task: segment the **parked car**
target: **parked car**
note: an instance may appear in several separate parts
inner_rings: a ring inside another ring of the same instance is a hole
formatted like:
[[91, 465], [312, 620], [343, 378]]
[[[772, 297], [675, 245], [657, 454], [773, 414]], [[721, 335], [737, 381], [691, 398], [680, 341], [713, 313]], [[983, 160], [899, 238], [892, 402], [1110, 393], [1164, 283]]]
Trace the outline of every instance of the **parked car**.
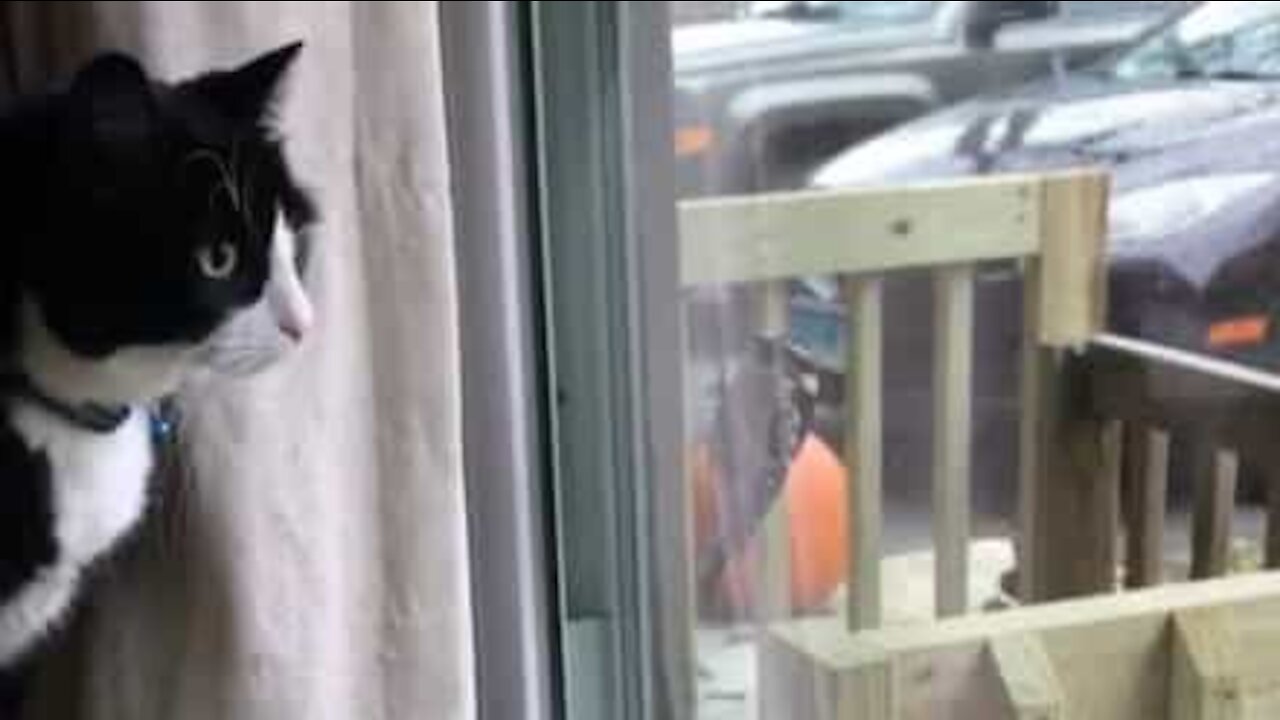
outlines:
[[1280, 371], [1280, 334], [1274, 332], [1280, 308], [1280, 2], [1209, 2], [1178, 18], [1139, 45], [1106, 62], [1066, 76], [975, 99], [900, 128], [840, 155], [814, 175], [813, 186], [836, 187], [1099, 165], [1111, 169], [1113, 193], [1108, 254], [1110, 277], [1110, 325], [1114, 331], [1206, 354], [1253, 363], [1264, 369]]
[[989, 88], [1006, 87], [1058, 70], [1093, 61], [1140, 35], [1185, 2], [1138, 1], [930, 1], [898, 0], [846, 2], [746, 2], [740, 19], [679, 27], [673, 31], [677, 119], [676, 147], [682, 196], [724, 194], [798, 186], [816, 166], [850, 144]]
[[[842, 153], [814, 174], [811, 185], [825, 189], [1091, 166], [1110, 168], [1113, 188], [1107, 258], [1110, 290], [1108, 324], [1115, 332], [1280, 373], [1280, 2], [1205, 2], [1176, 17], [1137, 44], [1100, 63], [1063, 76], [976, 98], [903, 126]], [[997, 267], [983, 274], [980, 284], [976, 411], [980, 428], [997, 428], [988, 449], [1011, 467], [1016, 369], [1013, 363], [1019, 340], [1017, 273]], [[886, 302], [895, 318], [886, 367], [900, 373], [925, 352], [929, 323], [928, 292], [915, 280], [903, 279]], [[834, 301], [824, 303], [820, 279], [796, 286], [795, 316], [813, 321], [815, 303], [829, 315], [842, 312]], [[888, 433], [920, 434], [922, 422], [911, 413]], [[915, 390], [904, 389], [890, 404], [916, 404]], [[917, 388], [919, 374], [900, 379], [902, 388]], [[822, 350], [812, 337], [799, 337], [799, 345]]]

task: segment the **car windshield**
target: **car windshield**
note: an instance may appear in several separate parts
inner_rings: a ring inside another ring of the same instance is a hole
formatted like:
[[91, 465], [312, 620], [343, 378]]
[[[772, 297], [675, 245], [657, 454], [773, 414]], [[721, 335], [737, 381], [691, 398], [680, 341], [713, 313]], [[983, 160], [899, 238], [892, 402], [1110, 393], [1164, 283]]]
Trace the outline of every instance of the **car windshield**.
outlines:
[[1243, 80], [1280, 78], [1280, 2], [1234, 2], [1229, 0], [1205, 3], [1172, 23], [1120, 57], [1110, 68], [1111, 74], [1122, 80], [1145, 80], [1193, 78], [1238, 79]]
[[896, 1], [863, 1], [849, 2], [816, 0], [802, 1], [793, 1], [748, 3], [747, 14], [753, 17], [772, 17], [806, 21], [851, 23], [863, 26], [876, 26], [910, 24], [925, 22], [932, 18], [941, 2], [904, 0]]

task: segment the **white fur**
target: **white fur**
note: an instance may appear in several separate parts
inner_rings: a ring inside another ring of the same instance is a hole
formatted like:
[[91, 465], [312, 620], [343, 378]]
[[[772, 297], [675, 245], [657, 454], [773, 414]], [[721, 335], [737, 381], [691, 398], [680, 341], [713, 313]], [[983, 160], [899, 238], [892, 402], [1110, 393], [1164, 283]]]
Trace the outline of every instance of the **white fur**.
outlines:
[[34, 405], [15, 403], [9, 420], [31, 449], [45, 452], [50, 462], [54, 519], [58, 550], [56, 564], [42, 569], [36, 579], [24, 587], [17, 596], [0, 607], [0, 664], [16, 655], [56, 625], [69, 606], [83, 569], [117, 543], [141, 518], [146, 503], [146, 481], [154, 461], [146, 416], [136, 411], [121, 428], [106, 436], [74, 427]]
[[193, 363], [198, 349], [189, 345], [124, 348], [103, 359], [87, 359], [68, 350], [49, 330], [35, 304], [28, 300], [23, 303], [21, 316], [23, 336], [21, 366], [37, 385], [57, 394], [58, 399], [73, 403], [130, 404], [145, 403], [173, 392], [178, 387], [185, 369]]
[[68, 565], [60, 565], [41, 570], [36, 579], [26, 584], [14, 598], [0, 609], [0, 666], [17, 659], [32, 646], [54, 629], [61, 620], [72, 602], [81, 573], [79, 568]]
[[314, 311], [298, 271], [296, 255], [297, 241], [294, 233], [285, 222], [281, 214], [277, 214], [273, 235], [271, 272], [265, 295], [278, 328], [299, 339], [309, 331], [314, 321]]
[[[98, 434], [78, 428], [38, 406], [19, 400], [12, 405], [10, 421], [29, 447], [46, 453], [50, 459], [55, 532], [59, 547], [55, 565], [41, 569], [36, 578], [0, 607], [0, 665], [14, 658], [56, 625], [69, 607], [85, 567], [108, 550], [139, 521], [145, 508], [147, 479], [154, 461], [146, 413], [136, 410], [122, 427], [110, 434]], [[23, 337], [20, 365], [39, 387], [65, 402], [141, 405], [173, 392], [186, 377], [201, 367], [238, 374], [250, 374], [275, 362], [306, 334], [313, 321], [313, 311], [295, 267], [295, 236], [279, 215], [275, 223], [270, 277], [259, 302], [236, 313], [203, 344], [124, 348], [103, 359], [88, 359], [71, 352], [50, 332], [36, 304], [24, 300], [21, 316]]]
[[53, 392], [63, 401], [129, 405], [146, 403], [174, 392], [191, 371], [201, 366], [231, 375], [250, 375], [279, 361], [312, 328], [314, 312], [295, 263], [296, 237], [278, 212], [272, 242], [271, 270], [260, 301], [237, 312], [204, 343], [122, 348], [104, 359], [88, 359], [72, 353], [50, 332], [34, 302], [25, 301], [22, 309], [23, 337], [21, 367], [39, 386]]
[[201, 363], [224, 374], [249, 375], [273, 364], [285, 354], [309, 331], [313, 321], [314, 312], [299, 275], [295, 259], [296, 237], [278, 213], [274, 229], [270, 274], [261, 299], [255, 304], [238, 312], [200, 350]]

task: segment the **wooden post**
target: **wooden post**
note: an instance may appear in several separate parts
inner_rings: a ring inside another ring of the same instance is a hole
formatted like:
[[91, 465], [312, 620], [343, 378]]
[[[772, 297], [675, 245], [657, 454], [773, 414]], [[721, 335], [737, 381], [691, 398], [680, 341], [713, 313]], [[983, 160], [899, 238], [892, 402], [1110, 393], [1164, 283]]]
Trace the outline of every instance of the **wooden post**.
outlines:
[[1103, 532], [1097, 539], [1097, 556], [1094, 568], [1098, 574], [1094, 580], [1095, 586], [1103, 592], [1113, 592], [1116, 588], [1117, 574], [1120, 558], [1119, 542], [1121, 527], [1121, 506], [1124, 423], [1112, 420], [1101, 424], [1100, 473], [1093, 500]]
[[1171, 688], [1170, 707], [1172, 720], [1236, 720], [1245, 717], [1243, 705], [1244, 695], [1239, 665], [1241, 647], [1228, 610], [1219, 607], [1175, 612], [1171, 669]]
[[1041, 448], [1047, 437], [1050, 410], [1045, 401], [1052, 397], [1054, 361], [1039, 345], [1037, 337], [1037, 315], [1034, 311], [1038, 306], [1041, 293], [1041, 273], [1038, 261], [1028, 261], [1024, 275], [1024, 324], [1022, 336], [1020, 379], [1019, 454], [1017, 561], [1018, 599], [1025, 603], [1032, 602], [1040, 596], [1042, 562], [1038, 542], [1044, 531], [1040, 526], [1042, 512], [1040, 495], [1044, 456]]
[[1064, 720], [1069, 717], [1063, 691], [1049, 655], [1036, 635], [1021, 634], [995, 638], [990, 643], [990, 653], [1009, 711], [1016, 720]]
[[855, 550], [850, 556], [848, 604], [847, 615], [850, 632], [879, 627], [882, 616], [881, 566], [881, 545], [883, 504], [882, 471], [882, 289], [879, 278], [859, 278], [843, 280], [850, 325], [848, 335], [850, 339], [846, 375], [851, 391], [846, 393], [847, 413], [846, 466], [852, 469], [852, 492], [847, 495], [852, 505], [849, 515], [854, 524]]
[[1217, 449], [1208, 437], [1198, 437], [1195, 443], [1195, 492], [1193, 520], [1193, 551], [1191, 575], [1193, 579], [1205, 579], [1225, 575], [1228, 570], [1233, 512], [1238, 470], [1238, 456], [1234, 452]]
[[1265, 563], [1266, 567], [1271, 570], [1280, 569], [1280, 456], [1276, 456], [1275, 460], [1271, 460], [1272, 454], [1267, 452], [1264, 462], [1265, 470], [1267, 505]]
[[[856, 676], [841, 679], [838, 686], [837, 703], [833, 713], [823, 720], [851, 720], [857, 718], [875, 718], [885, 720], [899, 720], [903, 714], [899, 701], [895, 663], [893, 659], [886, 657], [882, 661], [871, 664]], [[778, 717], [793, 717], [789, 714]]]
[[1123, 483], [1128, 493], [1127, 512], [1126, 585], [1132, 589], [1159, 585], [1163, 580], [1164, 534], [1168, 479], [1169, 437], [1167, 432], [1151, 429], [1136, 423], [1130, 423], [1126, 427], [1123, 455], [1125, 479]]
[[1101, 259], [1106, 225], [1106, 175], [1089, 171], [1046, 179], [1042, 187], [1040, 260], [1028, 262], [1024, 290], [1026, 320], [1022, 362], [1021, 499], [1020, 595], [1027, 601], [1051, 600], [1112, 590], [1115, 520], [1115, 500], [1118, 492], [1114, 461], [1115, 435], [1095, 418], [1087, 416], [1081, 401], [1084, 379], [1072, 356], [1101, 326], [1105, 305], [1106, 271]]
[[1107, 231], [1107, 174], [1091, 170], [1051, 177], [1044, 179], [1041, 213], [1041, 261], [1043, 289], [1035, 309], [1038, 318], [1037, 337], [1044, 346], [1081, 349], [1105, 324], [1107, 282], [1106, 264], [1103, 260]]
[[[1262, 474], [1266, 502], [1264, 563], [1266, 570], [1280, 570], [1280, 453], [1277, 453], [1273, 444], [1267, 442], [1266, 447], [1251, 448], [1250, 457], [1254, 459], [1256, 467]], [[1266, 430], [1268, 437], [1274, 431], [1275, 423], [1268, 423]]]
[[968, 609], [968, 552], [970, 537], [973, 348], [974, 326], [974, 278], [972, 266], [964, 265], [938, 270], [935, 279], [935, 386], [933, 481], [933, 535], [936, 559], [935, 598], [938, 617], [961, 615]]
[[[760, 567], [755, 576], [758, 620], [767, 622], [790, 617], [792, 612], [791, 581], [791, 531], [784, 487], [783, 493], [762, 521]], [[763, 284], [758, 326], [763, 336], [785, 343], [789, 333], [789, 295], [787, 281], [774, 281]], [[779, 381], [782, 370], [780, 366], [772, 369]]]
[[1118, 480], [1115, 470], [1118, 439], [1115, 427], [1086, 415], [1080, 404], [1083, 369], [1064, 351], [1036, 347], [1025, 350], [1023, 387], [1021, 516], [1023, 545], [1019, 559], [1020, 596], [1026, 602], [1040, 602], [1113, 591]]
[[896, 660], [882, 653], [880, 658], [863, 663], [858, 672], [845, 675], [824, 671], [774, 634], [766, 633], [760, 642], [758, 655], [759, 703], [754, 716], [761, 719], [834, 720], [872, 719], [879, 720], [896, 720], [911, 716], [903, 711], [898, 697], [902, 691]]

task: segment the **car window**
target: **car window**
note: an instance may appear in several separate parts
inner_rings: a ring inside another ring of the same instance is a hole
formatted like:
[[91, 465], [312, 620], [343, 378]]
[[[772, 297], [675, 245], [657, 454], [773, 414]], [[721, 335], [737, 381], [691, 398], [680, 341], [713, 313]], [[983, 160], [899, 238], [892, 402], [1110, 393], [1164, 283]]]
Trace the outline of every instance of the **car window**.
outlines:
[[1127, 80], [1142, 80], [1209, 77], [1247, 79], [1258, 77], [1280, 77], [1280, 2], [1208, 2], [1155, 35], [1130, 52], [1121, 56], [1111, 69], [1115, 77]]
[[848, 23], [871, 27], [916, 24], [930, 20], [939, 8], [941, 2], [909, 0], [874, 2], [859, 1], [851, 2], [808, 0], [810, 1], [754, 2], [748, 3], [747, 14], [753, 17], [773, 17], [799, 20]]
[[923, 2], [903, 1], [901, 2], [838, 2], [840, 17], [843, 21], [888, 24], [914, 23], [930, 19], [940, 3], [934, 2]]
[[1095, 0], [1065, 0], [1060, 3], [1059, 15], [1065, 19], [1097, 19], [1141, 15], [1156, 15], [1169, 12], [1188, 3], [1184, 1], [1132, 0], [1122, 0], [1106, 2]]

